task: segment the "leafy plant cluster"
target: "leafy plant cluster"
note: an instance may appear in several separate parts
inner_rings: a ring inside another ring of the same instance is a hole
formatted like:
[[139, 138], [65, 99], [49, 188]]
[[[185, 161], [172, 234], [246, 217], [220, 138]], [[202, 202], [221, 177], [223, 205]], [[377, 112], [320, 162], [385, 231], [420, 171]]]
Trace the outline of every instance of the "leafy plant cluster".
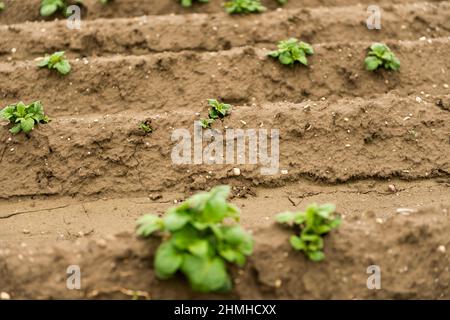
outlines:
[[[72, 1], [62, 0], [41, 0], [40, 12], [41, 16], [46, 17], [50, 16], [59, 12], [60, 13], [65, 16], [68, 16], [67, 8], [68, 8], [70, 3], [81, 5], [83, 4], [83, 0], [76, 0]], [[113, 0], [99, 0], [99, 1], [102, 5], [106, 5]]]
[[387, 45], [380, 43], [375, 43], [371, 45], [371, 46], [367, 56], [365, 60], [365, 66], [368, 71], [373, 71], [381, 67], [383, 67], [388, 70], [392, 70], [397, 71], [400, 67], [400, 62], [398, 58], [394, 54]]
[[0, 12], [2, 12], [5, 8], [5, 3], [4, 2], [0, 2]]
[[306, 56], [311, 55], [315, 52], [314, 51], [310, 44], [300, 41], [295, 38], [291, 38], [284, 41], [280, 41], [278, 45], [278, 50], [270, 52], [269, 56], [276, 58], [283, 64], [288, 65], [292, 65], [296, 62], [299, 62], [304, 65], [309, 65]]
[[237, 208], [227, 202], [227, 198], [230, 192], [230, 186], [218, 186], [207, 192], [196, 194], [178, 206], [169, 209], [163, 218], [153, 215], [146, 215], [139, 219], [137, 233], [143, 237], [147, 237], [156, 232], [160, 232], [163, 238], [163, 242], [157, 249], [154, 260], [154, 266], [157, 278], [167, 279], [179, 272], [185, 275], [194, 290], [201, 292], [228, 291], [233, 287], [227, 269], [227, 263], [243, 266], [247, 257], [253, 252], [253, 238], [237, 223], [239, 219], [239, 212]]
[[[195, 0], [181, 0], [181, 5], [185, 7], [189, 7], [192, 6], [192, 5]], [[203, 3], [207, 3], [210, 1], [208, 0], [196, 0], [199, 2]]]
[[56, 52], [49, 56], [46, 56], [43, 60], [38, 63], [38, 67], [42, 68], [46, 67], [51, 70], [52, 69], [56, 69], [60, 74], [64, 75], [68, 74], [71, 70], [71, 66], [69, 62], [65, 57], [65, 52], [63, 51], [58, 51], [60, 52]]
[[11, 133], [16, 134], [22, 131], [27, 134], [32, 131], [37, 124], [42, 123], [48, 123], [49, 121], [48, 117], [44, 113], [42, 105], [40, 101], [36, 101], [28, 105], [26, 105], [22, 102], [5, 107], [4, 109], [0, 111], [0, 117], [6, 120], [11, 124], [13, 124], [13, 126], [10, 130]]
[[227, 13], [232, 14], [237, 14], [258, 13], [263, 12], [267, 9], [261, 4], [260, 0], [233, 0], [225, 3], [224, 6]]
[[200, 122], [203, 128], [210, 128], [210, 126], [214, 123], [216, 119], [223, 118], [228, 115], [231, 111], [232, 106], [229, 104], [222, 103], [215, 99], [208, 99], [208, 103], [210, 107], [209, 111], [208, 118], [204, 118], [200, 119]]
[[318, 204], [311, 204], [302, 212], [288, 212], [280, 213], [276, 218], [277, 222], [283, 224], [287, 224], [291, 226], [295, 226], [300, 229], [299, 234], [291, 236], [290, 241], [292, 247], [296, 250], [303, 251], [311, 261], [322, 261], [325, 257], [323, 252], [324, 242], [322, 237], [333, 229], [337, 228], [341, 223], [341, 218], [334, 216], [335, 210], [335, 206], [332, 204], [316, 205]]

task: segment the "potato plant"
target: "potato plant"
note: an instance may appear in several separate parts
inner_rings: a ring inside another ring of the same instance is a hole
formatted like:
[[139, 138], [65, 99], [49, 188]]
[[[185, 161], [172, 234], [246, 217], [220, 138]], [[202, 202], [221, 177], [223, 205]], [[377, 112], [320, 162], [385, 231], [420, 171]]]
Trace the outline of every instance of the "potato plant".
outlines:
[[2, 12], [5, 8], [5, 3], [4, 2], [0, 2], [0, 12]]
[[176, 207], [170, 208], [162, 218], [156, 215], [145, 215], [138, 220], [137, 235], [147, 237], [158, 231], [162, 237], [164, 242], [157, 249], [154, 260], [154, 267], [156, 275], [159, 279], [169, 279], [179, 272], [185, 275], [193, 290], [201, 292], [220, 292], [232, 290], [232, 283], [227, 268], [227, 263], [243, 266], [253, 249], [253, 241], [251, 235], [236, 223], [239, 221], [239, 210], [227, 202], [227, 198], [230, 192], [230, 186], [217, 186], [209, 192], [203, 192], [193, 196]]
[[145, 122], [143, 122], [139, 124], [138, 128], [143, 131], [143, 132], [147, 134], [152, 132], [153, 130], [149, 123]]
[[285, 65], [293, 65], [296, 61], [306, 66], [308, 65], [307, 57], [305, 56], [314, 54], [314, 51], [310, 44], [300, 41], [295, 38], [290, 38], [290, 39], [279, 42], [277, 50], [273, 51], [268, 54], [269, 56], [274, 58], [278, 58], [279, 62]]
[[331, 204], [318, 205], [316, 204], [310, 204], [304, 212], [284, 212], [277, 215], [276, 220], [279, 223], [294, 226], [299, 229], [299, 234], [291, 236], [290, 241], [291, 246], [296, 250], [303, 251], [310, 260], [318, 262], [323, 260], [325, 256], [323, 252], [324, 242], [322, 237], [333, 229], [337, 228], [341, 223], [341, 218], [333, 215], [335, 214], [335, 205]]
[[200, 119], [200, 123], [204, 129], [209, 128], [210, 128], [213, 123], [214, 123], [216, 119], [223, 118], [228, 115], [231, 111], [232, 106], [229, 104], [222, 103], [215, 99], [208, 99], [208, 103], [210, 107], [209, 111], [208, 112], [208, 118], [204, 118]]
[[40, 12], [41, 16], [47, 17], [52, 15], [59, 11], [65, 15], [67, 6], [65, 2], [65, 0], [42, 0], [41, 3]]
[[49, 56], [46, 56], [43, 60], [38, 63], [38, 67], [40, 68], [44, 68], [45, 67], [51, 70], [52, 69], [56, 69], [60, 74], [64, 75], [68, 74], [71, 70], [71, 66], [67, 59], [65, 57], [65, 52], [63, 51], [59, 51], [61, 52], [56, 52]]
[[[184, 7], [191, 7], [193, 3], [196, 0], [181, 0], [181, 5]], [[210, 1], [208, 0], [197, 0], [198, 2], [203, 3], [207, 3]]]
[[44, 113], [43, 107], [40, 101], [36, 101], [28, 105], [26, 105], [22, 102], [5, 107], [4, 109], [0, 111], [0, 117], [8, 121], [14, 126], [10, 130], [11, 133], [16, 134], [22, 131], [27, 134], [32, 131], [37, 124], [42, 123], [48, 123], [49, 119]]
[[398, 58], [394, 54], [387, 45], [380, 43], [375, 43], [371, 45], [371, 46], [367, 56], [365, 60], [365, 66], [368, 71], [373, 71], [381, 67], [382, 67], [388, 70], [392, 70], [397, 71], [400, 67], [400, 62]]
[[233, 0], [225, 3], [224, 6], [227, 13], [232, 14], [237, 14], [258, 13], [263, 12], [267, 9], [261, 4], [260, 0]]

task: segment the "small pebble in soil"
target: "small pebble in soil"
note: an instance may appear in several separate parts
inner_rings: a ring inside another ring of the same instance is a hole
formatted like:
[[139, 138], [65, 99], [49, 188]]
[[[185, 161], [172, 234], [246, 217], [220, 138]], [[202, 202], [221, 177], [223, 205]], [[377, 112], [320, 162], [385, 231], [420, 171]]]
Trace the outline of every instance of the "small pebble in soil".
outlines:
[[438, 248], [438, 251], [442, 253], [445, 253], [446, 251], [446, 247], [444, 245], [440, 245]]
[[26, 229], [25, 228], [22, 232], [25, 234], [30, 234], [30, 231]]
[[397, 191], [397, 190], [395, 186], [396, 185], [390, 184], [388, 187], [389, 191], [390, 191], [394, 193], [398, 192]]
[[281, 174], [286, 175], [288, 174], [288, 170], [281, 170]]
[[282, 285], [282, 280], [280, 279], [276, 279], [274, 284], [276, 288], [280, 288]]
[[10, 295], [6, 292], [1, 292], [0, 295], [0, 300], [10, 300]]
[[238, 168], [233, 168], [233, 173], [235, 176], [239, 176], [241, 173], [240, 169]]

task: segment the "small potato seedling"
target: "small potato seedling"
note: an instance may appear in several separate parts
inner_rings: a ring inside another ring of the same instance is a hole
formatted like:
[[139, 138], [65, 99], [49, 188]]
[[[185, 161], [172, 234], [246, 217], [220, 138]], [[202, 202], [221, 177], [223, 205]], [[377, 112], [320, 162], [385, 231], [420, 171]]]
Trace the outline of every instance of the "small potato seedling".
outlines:
[[331, 204], [326, 204], [318, 206], [317, 204], [312, 204], [307, 207], [305, 212], [287, 212], [281, 213], [276, 217], [276, 221], [280, 223], [298, 227], [300, 231], [299, 235], [293, 235], [290, 239], [290, 243], [293, 248], [304, 252], [310, 260], [318, 262], [323, 260], [325, 256], [322, 250], [324, 246], [324, 242], [322, 236], [328, 233], [333, 229], [338, 227], [341, 223], [341, 218], [332, 216], [335, 212], [335, 205]]
[[[192, 5], [195, 0], [181, 0], [181, 5], [184, 7], [191, 7]], [[207, 3], [210, 1], [208, 0], [196, 0], [199, 2], [203, 3]]]
[[50, 56], [46, 56], [43, 60], [38, 63], [38, 67], [42, 68], [46, 67], [49, 69], [56, 69], [60, 74], [64, 75], [68, 74], [71, 70], [71, 68], [70, 64], [64, 55], [64, 51], [59, 51], [61, 52], [56, 52]]
[[210, 105], [209, 114], [209, 118], [211, 119], [215, 119], [222, 118], [229, 114], [231, 111], [232, 106], [229, 104], [221, 103], [217, 101], [219, 100], [213, 99], [208, 99], [208, 104]]
[[59, 11], [63, 13], [65, 16], [67, 6], [65, 2], [65, 0], [42, 0], [41, 4], [40, 11], [41, 16], [47, 17], [50, 16]]
[[294, 38], [289, 39], [284, 41], [280, 41], [278, 45], [278, 50], [270, 52], [268, 55], [274, 58], [278, 58], [281, 63], [285, 65], [292, 65], [296, 62], [299, 62], [307, 67], [308, 63], [306, 56], [311, 55], [315, 52], [309, 43], [301, 42]]
[[223, 118], [228, 115], [231, 111], [232, 106], [230, 104], [220, 103], [218, 100], [214, 99], [208, 99], [208, 103], [210, 107], [209, 111], [208, 112], [208, 118], [204, 118], [200, 119], [200, 123], [201, 125], [204, 129], [209, 128], [210, 128], [213, 123], [214, 123], [216, 119]]
[[379, 68], [379, 67], [383, 67], [388, 70], [392, 70], [397, 71], [400, 67], [400, 62], [398, 58], [394, 54], [387, 45], [380, 43], [375, 43], [371, 45], [371, 46], [367, 56], [365, 60], [365, 66], [368, 71], [373, 71]]
[[224, 6], [227, 13], [232, 14], [237, 14], [258, 13], [263, 12], [267, 9], [261, 4], [260, 0], [233, 0], [225, 3]]
[[203, 128], [206, 129], [211, 127], [211, 126], [215, 121], [216, 120], [212, 119], [206, 118], [208, 119], [203, 118], [201, 120], [200, 118], [200, 123]]
[[141, 122], [138, 127], [146, 134], [153, 132], [153, 129], [148, 121], [144, 122]]
[[28, 105], [26, 105], [22, 102], [5, 107], [4, 109], [0, 111], [0, 117], [8, 121], [14, 126], [10, 130], [11, 133], [16, 134], [22, 131], [27, 134], [33, 130], [36, 124], [43, 123], [48, 123], [49, 119], [44, 113], [42, 105], [40, 101], [36, 101]]
[[179, 271], [186, 276], [193, 290], [201, 292], [222, 292], [231, 290], [232, 283], [226, 267], [227, 262], [241, 266], [245, 265], [246, 257], [253, 252], [253, 239], [242, 227], [237, 224], [239, 220], [239, 210], [227, 202], [227, 198], [230, 192], [230, 186], [217, 186], [209, 192], [204, 192], [194, 195], [178, 206], [169, 209], [163, 218], [153, 215], [145, 215], [139, 219], [137, 233], [144, 238], [158, 231], [162, 233], [163, 242], [156, 251], [154, 262], [154, 267], [157, 277], [161, 279], [169, 279]]
[[4, 2], [0, 2], [0, 12], [1, 12], [5, 9], [5, 5]]

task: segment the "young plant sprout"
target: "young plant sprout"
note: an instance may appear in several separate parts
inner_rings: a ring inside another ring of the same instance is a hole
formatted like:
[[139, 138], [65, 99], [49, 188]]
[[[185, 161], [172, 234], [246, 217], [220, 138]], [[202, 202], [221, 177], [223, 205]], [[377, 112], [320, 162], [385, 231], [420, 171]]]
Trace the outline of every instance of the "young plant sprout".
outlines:
[[224, 5], [226, 12], [230, 14], [237, 14], [258, 13], [263, 12], [267, 9], [261, 4], [260, 0], [233, 0], [226, 2]]
[[[176, 207], [170, 208], [162, 218], [156, 215], [145, 215], [138, 220], [137, 235], [147, 237], [158, 231], [164, 240], [155, 253], [154, 266], [156, 276], [160, 279], [169, 279], [179, 272], [185, 275], [193, 290], [201, 292], [218, 292], [229, 291], [232, 287], [232, 282], [227, 270], [227, 263], [243, 266], [253, 250], [253, 239], [242, 227], [237, 224], [239, 220], [239, 210], [227, 202], [227, 198], [230, 192], [230, 186], [217, 186], [209, 192], [203, 192], [193, 196]], [[226, 223], [225, 220], [231, 220]]]
[[50, 16], [59, 11], [63, 13], [65, 16], [67, 6], [65, 2], [65, 0], [42, 0], [41, 3], [40, 12], [41, 16], [47, 17]]
[[221, 103], [217, 101], [219, 100], [213, 99], [208, 99], [208, 104], [210, 105], [209, 114], [209, 118], [211, 119], [215, 119], [222, 118], [229, 114], [231, 111], [232, 106], [229, 104]]
[[291, 246], [296, 250], [303, 251], [310, 260], [318, 262], [323, 260], [325, 256], [323, 252], [324, 242], [322, 237], [333, 229], [338, 227], [341, 223], [341, 217], [334, 217], [335, 209], [335, 205], [331, 204], [318, 205], [316, 204], [310, 204], [304, 212], [286, 212], [278, 214], [275, 220], [279, 223], [294, 226], [300, 230], [299, 235], [295, 235], [291, 236], [290, 241]]
[[148, 134], [146, 133], [151, 133], [153, 130], [151, 126], [147, 122], [143, 122], [139, 124], [139, 129], [141, 129], [144, 133]]
[[[192, 6], [192, 5], [195, 0], [181, 0], [181, 5], [184, 7], [188, 7]], [[199, 2], [203, 3], [207, 3], [210, 1], [208, 0], [196, 0]]]
[[303, 42], [299, 41], [295, 38], [291, 38], [284, 41], [280, 41], [278, 45], [278, 50], [272, 51], [268, 55], [274, 58], [278, 58], [281, 63], [285, 65], [293, 65], [296, 61], [306, 66], [308, 66], [307, 55], [313, 55], [314, 51], [310, 44]]
[[46, 67], [49, 69], [56, 69], [60, 74], [64, 75], [68, 74], [71, 70], [71, 66], [67, 59], [66, 59], [64, 55], [64, 51], [59, 51], [61, 52], [56, 52], [49, 56], [46, 56], [43, 60], [38, 63], [38, 67], [42, 68]]
[[48, 123], [49, 119], [44, 113], [42, 105], [40, 101], [36, 101], [26, 106], [22, 101], [16, 104], [9, 105], [0, 111], [0, 117], [8, 121], [14, 126], [10, 130], [11, 133], [16, 134], [22, 131], [27, 134], [32, 131], [37, 124], [42, 123]]
[[398, 58], [394, 54], [387, 45], [380, 43], [375, 43], [371, 45], [371, 46], [367, 56], [365, 60], [365, 66], [368, 71], [373, 71], [381, 67], [382, 67], [388, 70], [392, 70], [397, 71], [400, 67], [400, 62]]
[[220, 103], [218, 100], [214, 99], [208, 99], [208, 103], [210, 107], [210, 108], [208, 112], [208, 117], [207, 119], [203, 118], [199, 120], [201, 125], [204, 129], [209, 128], [210, 128], [213, 123], [214, 123], [216, 119], [223, 118], [228, 115], [231, 111], [232, 106], [230, 104]]
[[214, 119], [206, 118], [208, 119], [203, 118], [201, 120], [200, 118], [200, 123], [203, 128], [206, 129], [211, 127], [211, 126], [215, 121]]

